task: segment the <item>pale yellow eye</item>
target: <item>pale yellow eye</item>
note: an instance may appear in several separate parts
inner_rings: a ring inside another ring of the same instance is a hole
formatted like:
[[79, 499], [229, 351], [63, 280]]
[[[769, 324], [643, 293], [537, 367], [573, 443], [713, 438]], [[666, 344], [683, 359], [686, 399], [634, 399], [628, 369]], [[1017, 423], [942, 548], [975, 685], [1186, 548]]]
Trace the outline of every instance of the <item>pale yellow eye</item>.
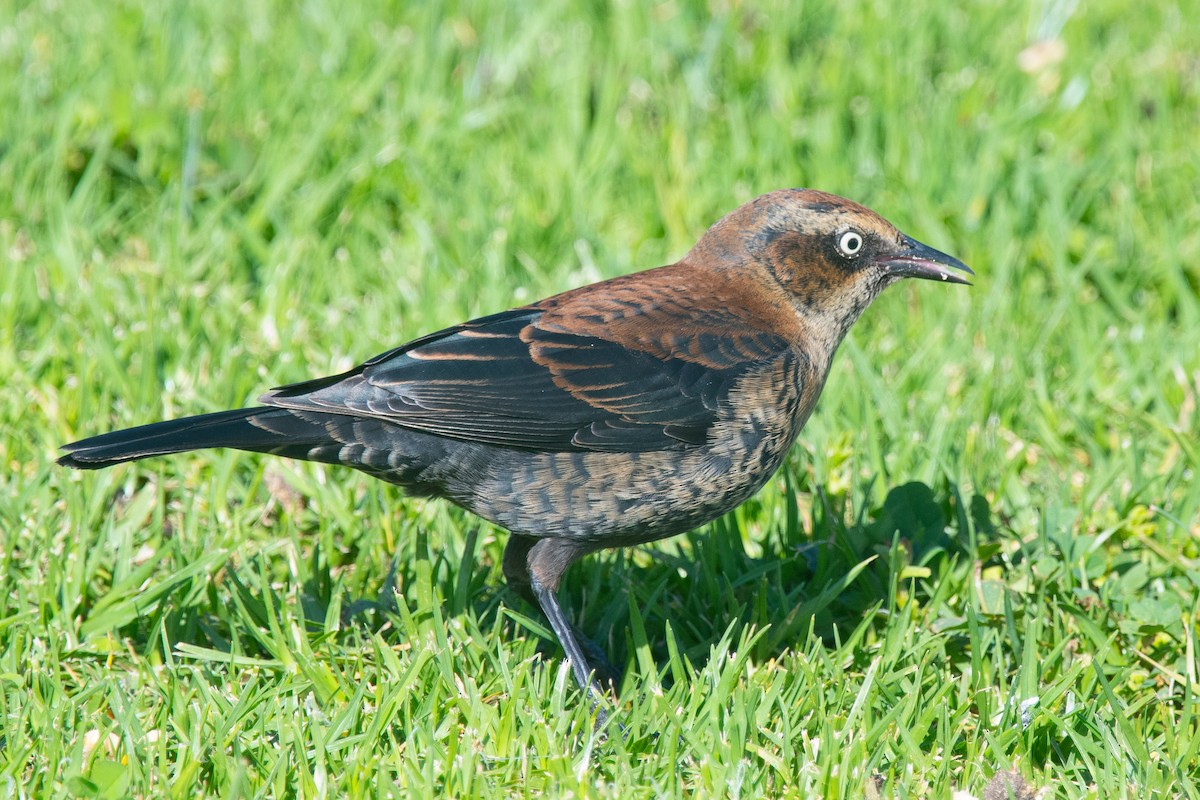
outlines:
[[852, 257], [858, 254], [861, 250], [864, 244], [863, 236], [858, 232], [851, 229], [840, 234], [837, 244], [837, 248], [842, 255], [846, 257]]

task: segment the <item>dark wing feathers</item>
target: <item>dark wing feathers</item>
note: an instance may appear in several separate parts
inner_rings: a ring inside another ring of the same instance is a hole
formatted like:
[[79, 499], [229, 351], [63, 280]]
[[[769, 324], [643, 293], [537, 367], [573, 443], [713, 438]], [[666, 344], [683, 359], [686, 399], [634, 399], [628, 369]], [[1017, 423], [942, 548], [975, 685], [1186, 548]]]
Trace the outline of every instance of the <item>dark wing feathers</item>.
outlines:
[[492, 315], [434, 333], [380, 355], [342, 375], [281, 387], [260, 398], [268, 405], [381, 418], [403, 427], [447, 437], [513, 448], [555, 451], [588, 450], [639, 451], [674, 449], [702, 444], [716, 416], [721, 399], [748, 367], [779, 354], [787, 345], [781, 337], [759, 332], [733, 339], [705, 333], [687, 340], [678, 356], [662, 357], [598, 336], [569, 333], [559, 326], [539, 327], [543, 309], [528, 307]]

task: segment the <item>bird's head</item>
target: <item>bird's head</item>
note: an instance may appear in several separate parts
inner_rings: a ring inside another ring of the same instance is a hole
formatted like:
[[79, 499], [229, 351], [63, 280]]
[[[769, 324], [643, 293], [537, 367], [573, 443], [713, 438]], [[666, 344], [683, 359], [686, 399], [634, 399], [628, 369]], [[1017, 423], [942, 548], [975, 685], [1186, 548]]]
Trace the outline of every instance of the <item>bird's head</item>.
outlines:
[[692, 251], [756, 273], [758, 279], [778, 283], [801, 315], [838, 341], [872, 300], [887, 286], [903, 278], [920, 278], [950, 283], [969, 284], [961, 273], [974, 274], [963, 262], [908, 237], [872, 210], [846, 199], [816, 190], [796, 189], [767, 193], [733, 211], [713, 226]]

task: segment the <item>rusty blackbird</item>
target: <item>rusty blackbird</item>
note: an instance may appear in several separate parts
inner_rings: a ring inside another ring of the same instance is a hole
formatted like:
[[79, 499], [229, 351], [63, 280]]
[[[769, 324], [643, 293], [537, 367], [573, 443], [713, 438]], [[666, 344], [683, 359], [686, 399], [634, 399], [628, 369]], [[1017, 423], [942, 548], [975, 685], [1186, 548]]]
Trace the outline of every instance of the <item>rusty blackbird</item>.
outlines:
[[413, 495], [444, 498], [510, 531], [502, 565], [507, 582], [544, 611], [583, 690], [599, 694], [584, 649], [555, 597], [564, 572], [574, 561], [597, 550], [658, 540], [704, 524], [748, 499], [776, 471], [816, 404], [836, 349], [851, 325], [884, 288], [906, 276], [965, 284], [966, 265], [905, 235], [874, 212], [846, 199], [814, 190], [780, 190], [760, 196], [724, 217], [677, 263], [575, 289], [535, 303], [445, 328], [383, 353], [344, 373], [273, 389], [260, 398], [261, 406], [188, 417], [104, 434], [67, 445], [59, 463], [84, 470], [199, 448], [232, 448], [349, 466], [400, 486]]

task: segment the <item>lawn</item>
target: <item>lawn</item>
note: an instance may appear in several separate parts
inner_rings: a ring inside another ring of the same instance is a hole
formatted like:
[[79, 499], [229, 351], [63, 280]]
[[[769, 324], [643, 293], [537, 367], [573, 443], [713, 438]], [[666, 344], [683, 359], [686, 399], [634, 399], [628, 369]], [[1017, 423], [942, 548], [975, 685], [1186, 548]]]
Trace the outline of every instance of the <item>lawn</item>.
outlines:
[[[1192, 2], [997, 2], [613, 3], [198, 2], [0, 2], [0, 793], [13, 796], [694, 797], [894, 798], [992, 794], [1054, 798], [1200, 797], [1200, 410], [1200, 15]], [[782, 470], [753, 500], [709, 526], [654, 546], [599, 554], [571, 568], [562, 596], [569, 613], [624, 667], [615, 726], [599, 731], [540, 615], [502, 585], [503, 532], [440, 501], [416, 500], [354, 471], [228, 451], [185, 454], [82, 475], [54, 465], [57, 445], [118, 427], [244, 405], [272, 386], [333, 373], [435, 328], [681, 257], [713, 220], [759, 193], [787, 186], [814, 186], [865, 202], [917, 238], [961, 258], [978, 273], [973, 288], [913, 282], [888, 290], [843, 343], [819, 406]]]

